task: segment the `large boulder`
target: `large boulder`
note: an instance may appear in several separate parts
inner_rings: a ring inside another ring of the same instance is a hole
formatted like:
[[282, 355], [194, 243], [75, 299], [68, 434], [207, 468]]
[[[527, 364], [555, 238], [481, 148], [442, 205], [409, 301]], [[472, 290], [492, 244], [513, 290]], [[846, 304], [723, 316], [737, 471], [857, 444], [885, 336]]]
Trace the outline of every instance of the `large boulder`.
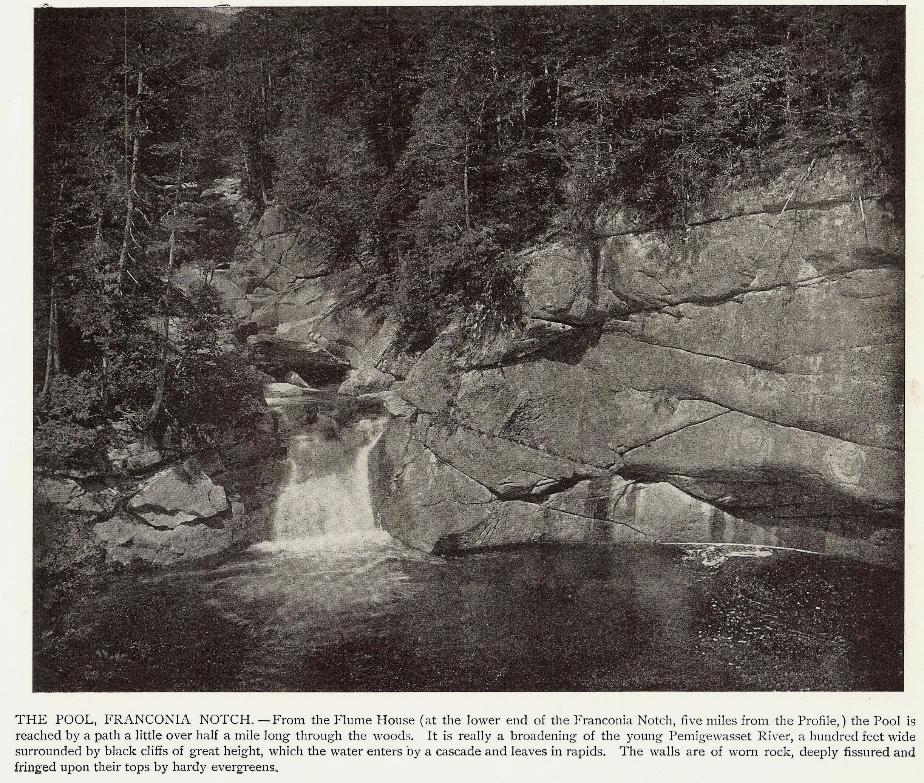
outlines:
[[373, 405], [396, 418], [411, 419], [417, 415], [417, 409], [409, 403], [394, 389], [359, 395], [358, 399], [360, 403]]
[[310, 385], [300, 376], [294, 372], [290, 372], [286, 374], [285, 381], [287, 383], [307, 389], [311, 389]]
[[357, 367], [372, 367], [388, 347], [394, 336], [393, 324], [383, 332], [383, 323], [378, 313], [361, 304], [362, 290], [352, 288], [355, 273], [350, 272], [311, 281], [280, 299], [278, 335], [290, 339], [315, 343]]
[[309, 390], [304, 386], [286, 382], [273, 382], [264, 384], [263, 390], [265, 399], [269, 402], [272, 399], [279, 398], [303, 397]]
[[94, 524], [92, 533], [110, 560], [127, 563], [137, 560], [162, 565], [214, 555], [229, 549], [232, 542], [232, 525], [229, 516], [230, 506], [224, 488], [214, 483], [195, 460], [163, 470], [143, 482], [121, 511]]
[[215, 484], [195, 463], [190, 463], [172, 467], [158, 473], [142, 484], [138, 491], [128, 500], [128, 508], [151, 526], [170, 529], [197, 519], [207, 519], [223, 513], [229, 509], [226, 493], [223, 487]]
[[156, 444], [145, 439], [139, 440], [130, 440], [122, 445], [107, 448], [106, 456], [111, 469], [117, 473], [140, 473], [148, 470], [164, 461], [163, 452]]
[[121, 514], [94, 525], [94, 533], [110, 560], [127, 564], [137, 560], [158, 565], [169, 565], [182, 561], [188, 561], [218, 554], [228, 549], [231, 544], [232, 533], [230, 529], [212, 527], [202, 523], [191, 525], [186, 524], [168, 529], [158, 529], [128, 515]]
[[355, 396], [385, 391], [394, 383], [394, 376], [374, 368], [361, 368], [359, 369], [351, 370], [346, 380], [340, 385], [338, 392], [343, 395]]
[[314, 383], [323, 383], [343, 379], [350, 367], [350, 363], [313, 342], [304, 342], [275, 335], [258, 334], [248, 338], [248, 344], [252, 346], [260, 367], [270, 374], [281, 378], [291, 371]]

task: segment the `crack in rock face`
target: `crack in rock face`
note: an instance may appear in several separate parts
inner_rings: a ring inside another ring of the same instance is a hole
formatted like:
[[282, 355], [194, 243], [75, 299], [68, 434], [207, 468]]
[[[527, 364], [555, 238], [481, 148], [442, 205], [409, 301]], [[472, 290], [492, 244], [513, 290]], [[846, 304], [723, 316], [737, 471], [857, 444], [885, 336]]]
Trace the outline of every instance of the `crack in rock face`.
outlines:
[[204, 524], [180, 524], [171, 529], [157, 528], [126, 515], [119, 515], [94, 525], [94, 533], [110, 559], [127, 564], [138, 559], [158, 565], [171, 565], [178, 562], [200, 559], [226, 551], [231, 544], [232, 533], [230, 529], [210, 527]]

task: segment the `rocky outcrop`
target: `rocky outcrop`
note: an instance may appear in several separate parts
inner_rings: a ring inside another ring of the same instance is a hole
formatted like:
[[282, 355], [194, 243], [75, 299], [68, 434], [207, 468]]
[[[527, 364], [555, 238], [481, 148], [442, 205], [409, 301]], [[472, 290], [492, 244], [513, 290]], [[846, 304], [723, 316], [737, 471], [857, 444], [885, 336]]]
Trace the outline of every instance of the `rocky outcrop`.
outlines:
[[384, 391], [388, 389], [395, 380], [393, 376], [375, 368], [361, 368], [350, 371], [349, 376], [340, 386], [338, 390], [340, 394], [353, 396]]
[[522, 260], [525, 271], [524, 280], [524, 290], [528, 315], [538, 320], [577, 325], [601, 322], [605, 314], [600, 307], [594, 266], [598, 259], [599, 251], [594, 241], [582, 242], [554, 241], [527, 254]]
[[[269, 536], [273, 506], [287, 471], [285, 443], [311, 424], [334, 431], [351, 416], [389, 414], [391, 420], [369, 459], [373, 505], [378, 523], [412, 547], [445, 553], [520, 543], [698, 542], [788, 547], [894, 565], [901, 560], [903, 519], [903, 218], [897, 184], [863, 158], [841, 155], [725, 182], [683, 226], [652, 227], [630, 211], [601, 215], [593, 232], [577, 240], [555, 235], [519, 256], [524, 298], [521, 319], [500, 320], [478, 306], [458, 315], [422, 354], [403, 351], [396, 323], [367, 303], [356, 269], [332, 265], [328, 253], [280, 206], [271, 206], [253, 222], [235, 181], [217, 181], [201, 198], [232, 210], [246, 237], [228, 268], [208, 272], [265, 374], [268, 410], [252, 427], [193, 462], [129, 431], [113, 439], [107, 476], [38, 476], [37, 499], [88, 521], [110, 561], [168, 564], [210, 555]], [[192, 286], [204, 273], [181, 268], [177, 284]]]
[[153, 527], [174, 528], [178, 525], [196, 519], [207, 519], [228, 510], [228, 503], [224, 488], [215, 484], [196, 464], [192, 463], [170, 468], [157, 474], [143, 484], [128, 502], [128, 508], [136, 514], [142, 517]]
[[558, 235], [521, 254], [523, 318], [499, 323], [478, 306], [458, 316], [423, 354], [401, 352], [396, 324], [366, 304], [355, 269], [331, 267], [325, 254], [279, 206], [266, 209], [222, 284], [229, 309], [238, 315], [265, 367], [278, 381], [294, 371], [314, 385], [321, 365], [345, 397], [383, 406], [394, 418], [371, 458], [378, 522], [412, 545], [441, 552], [527, 541], [701, 541], [786, 546], [894, 564], [901, 556], [903, 457], [903, 222], [901, 186], [865, 157], [840, 154], [725, 180], [682, 225], [653, 227], [631, 210], [601, 214], [593, 231], [578, 240]]
[[319, 383], [329, 382], [343, 377], [349, 369], [349, 363], [331, 353], [316, 343], [285, 338], [274, 335], [261, 335], [250, 336], [247, 343], [252, 347], [258, 366], [271, 375], [283, 377], [289, 372], [295, 372], [301, 377]]
[[163, 565], [215, 555], [228, 549], [232, 542], [232, 531], [225, 518], [230, 508], [224, 487], [215, 484], [194, 459], [159, 472], [140, 484], [119, 512], [96, 523], [92, 529], [109, 560], [126, 564], [137, 561]]
[[216, 528], [205, 524], [179, 525], [172, 528], [155, 527], [128, 515], [117, 515], [96, 525], [94, 531], [104, 548], [109, 559], [126, 564], [139, 560], [158, 565], [171, 565], [181, 561], [192, 560], [218, 554], [228, 549], [231, 543], [231, 531], [224, 528]]
[[118, 494], [113, 488], [105, 487], [94, 490], [84, 486], [74, 479], [58, 476], [47, 477], [43, 476], [36, 476], [33, 481], [33, 497], [35, 502], [49, 504], [69, 511], [99, 514], [111, 511], [118, 501]]
[[602, 223], [595, 243], [556, 241], [523, 255], [526, 322], [516, 327], [473, 329], [470, 322], [452, 325], [393, 388], [417, 410], [415, 426], [391, 428], [380, 446], [378, 500], [381, 523], [415, 545], [444, 551], [530, 540], [627, 540], [730, 542], [792, 547], [889, 563], [900, 561], [903, 493], [903, 252], [901, 201], [891, 196], [893, 185], [863, 160], [838, 156], [746, 182], [712, 197], [712, 209], [685, 226], [653, 230], [621, 217]]
[[264, 396], [268, 403], [271, 400], [302, 397], [309, 391], [308, 387], [285, 382], [278, 382], [264, 384]]
[[[123, 462], [112, 462], [107, 469], [76, 477], [37, 473], [34, 479], [36, 560], [43, 567], [61, 571], [91, 560], [95, 552], [102, 552], [109, 562], [127, 564], [139, 562], [163, 566], [220, 554], [234, 547], [265, 539], [277, 490], [286, 473], [285, 446], [288, 426], [317, 418], [317, 407], [309, 401], [286, 411], [271, 409], [253, 422], [253, 430], [230, 431], [215, 448], [186, 458], [174, 452], [157, 472], [127, 471]], [[126, 427], [121, 433], [127, 441], [132, 441]]]
[[214, 270], [210, 281], [238, 322], [237, 334], [254, 345], [258, 360], [270, 374], [281, 381], [290, 370], [296, 372], [312, 385], [345, 382], [348, 369], [379, 369], [396, 375], [393, 368], [381, 366], [388, 358], [395, 359], [394, 345], [398, 330], [397, 324], [367, 302], [358, 267], [343, 267], [330, 263], [328, 250], [282, 206], [270, 206], [251, 226], [228, 269]]

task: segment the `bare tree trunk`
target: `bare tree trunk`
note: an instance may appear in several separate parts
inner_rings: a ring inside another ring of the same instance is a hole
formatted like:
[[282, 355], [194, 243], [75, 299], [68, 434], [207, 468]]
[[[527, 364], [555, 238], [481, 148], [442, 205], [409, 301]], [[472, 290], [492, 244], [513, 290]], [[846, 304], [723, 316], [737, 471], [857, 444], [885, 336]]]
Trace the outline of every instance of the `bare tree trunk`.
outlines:
[[[94, 241], [94, 249], [96, 253], [95, 264], [95, 284], [101, 292], [105, 290], [105, 278], [100, 256], [103, 246], [103, 216], [101, 208], [96, 225]], [[107, 338], [97, 338], [96, 343], [100, 351], [101, 357], [100, 392], [101, 403], [104, 411], [108, 410], [108, 357], [109, 343]]]
[[248, 161], [248, 153], [237, 121], [230, 93], [227, 95], [227, 103], [229, 111], [229, 118], [236, 128], [236, 135], [241, 152], [244, 169], [245, 178], [249, 183], [251, 180], [251, 173]]
[[175, 229], [173, 229], [170, 236], [164, 297], [163, 328], [163, 333], [157, 373], [157, 385], [154, 400], [146, 418], [146, 427], [150, 427], [156, 420], [162, 407], [166, 386], [167, 363], [170, 318], [169, 311], [170, 287], [172, 283], [172, 275], [175, 244]]
[[[785, 113], [785, 121], [787, 129], [793, 128], [791, 108], [792, 102], [793, 82], [789, 57], [785, 57], [784, 74]], [[786, 31], [786, 41], [787, 49], [791, 44], [791, 28]]]
[[108, 410], [109, 401], [108, 392], [108, 344], [104, 344], [101, 361], [101, 403], [104, 411]]
[[[165, 276], [163, 299], [163, 335], [157, 375], [157, 384], [154, 401], [147, 415], [146, 427], [150, 427], [156, 420], [163, 405], [166, 387], [167, 363], [169, 340], [170, 306], [172, 279], [176, 241], [176, 225], [171, 230]], [[183, 156], [182, 150], [177, 170], [174, 207], [172, 211], [175, 221], [178, 213], [180, 184]]]
[[522, 123], [521, 130], [520, 143], [522, 144], [525, 139], [527, 124], [527, 109], [528, 89], [528, 85], [524, 83], [521, 94], [521, 117]]
[[[58, 225], [58, 215], [57, 210], [52, 219], [49, 234], [49, 247], [51, 259], [49, 303], [49, 313], [47, 343], [45, 375], [42, 390], [40, 394], [40, 404], [44, 404], [50, 392], [51, 382], [55, 374], [60, 373], [60, 361], [57, 298], [55, 288], [55, 278], [57, 270], [57, 261], [56, 248]], [[62, 180], [59, 188], [57, 205], [59, 211], [63, 201], [65, 180]]]
[[50, 393], [50, 386], [54, 375], [60, 371], [58, 323], [57, 302], [54, 287], [52, 285], [50, 296], [46, 360], [45, 373], [43, 387], [39, 396], [44, 402]]
[[129, 119], [128, 96], [128, 57], [127, 34], [127, 7], [123, 11], [123, 126], [124, 135], [123, 140], [123, 156], [124, 178], [126, 187], [128, 187], [130, 177], [129, 172]]
[[261, 120], [259, 134], [259, 143], [261, 154], [261, 165], [260, 169], [262, 202], [264, 206], [268, 206], [266, 171], [263, 162], [263, 151], [265, 146], [269, 123], [269, 110], [268, 106], [269, 98], [268, 94], [269, 84], [268, 70], [266, 60], [261, 60], [261, 82], [260, 86], [261, 100]]
[[557, 133], [559, 126], [560, 102], [560, 88], [561, 84], [560, 79], [560, 71], [561, 67], [560, 62], [556, 61], [556, 83], [555, 92], [554, 115], [554, 126], [556, 133], [556, 140], [557, 138]]
[[151, 426], [156, 420], [162, 407], [166, 389], [167, 363], [169, 340], [170, 312], [169, 308], [170, 302], [170, 290], [172, 283], [172, 276], [175, 245], [175, 227], [171, 232], [169, 246], [164, 294], [163, 333], [157, 373], [157, 384], [154, 401], [147, 415], [146, 427]]
[[59, 312], [57, 298], [53, 298], [53, 313], [54, 317], [53, 330], [53, 370], [55, 375], [60, 374], [61, 370]]
[[139, 128], [141, 117], [141, 98], [143, 87], [143, 72], [139, 70], [137, 81], [137, 95], [134, 116], [135, 129], [132, 150], [132, 158], [126, 198], [126, 214], [123, 235], [123, 241], [120, 254], [117, 276], [117, 290], [121, 293], [124, 276], [127, 268], [128, 250], [131, 239], [132, 218], [134, 210], [134, 198], [137, 192], [138, 172], [138, 165], [140, 149], [140, 135]]
[[603, 116], [603, 111], [601, 97], [598, 91], [596, 98], [596, 103], [597, 115], [595, 131], [595, 142], [594, 146], [595, 150], [594, 165], [594, 178], [596, 179], [600, 169]]
[[261, 109], [261, 117], [264, 127], [267, 117], [267, 88], [266, 65], [266, 61], [264, 58], [260, 63], [260, 72], [261, 70], [260, 81]]
[[464, 212], [466, 231], [470, 230], [471, 226], [470, 219], [470, 201], [469, 178], [470, 145], [469, 138], [469, 132], [466, 128], [465, 135], [465, 142], [463, 176]]

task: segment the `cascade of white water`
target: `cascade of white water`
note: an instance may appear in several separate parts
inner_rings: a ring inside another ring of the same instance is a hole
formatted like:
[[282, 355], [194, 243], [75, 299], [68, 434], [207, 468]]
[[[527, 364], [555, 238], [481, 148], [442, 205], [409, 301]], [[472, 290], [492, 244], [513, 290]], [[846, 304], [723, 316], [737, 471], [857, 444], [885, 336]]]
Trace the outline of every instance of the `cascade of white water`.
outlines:
[[385, 419], [364, 419], [342, 434], [317, 428], [294, 438], [289, 447], [290, 474], [276, 501], [272, 521], [272, 538], [277, 542], [307, 539], [326, 545], [347, 545], [362, 540], [380, 540], [389, 538], [385, 532], [376, 527], [370, 498], [368, 468], [369, 454], [383, 432]]

